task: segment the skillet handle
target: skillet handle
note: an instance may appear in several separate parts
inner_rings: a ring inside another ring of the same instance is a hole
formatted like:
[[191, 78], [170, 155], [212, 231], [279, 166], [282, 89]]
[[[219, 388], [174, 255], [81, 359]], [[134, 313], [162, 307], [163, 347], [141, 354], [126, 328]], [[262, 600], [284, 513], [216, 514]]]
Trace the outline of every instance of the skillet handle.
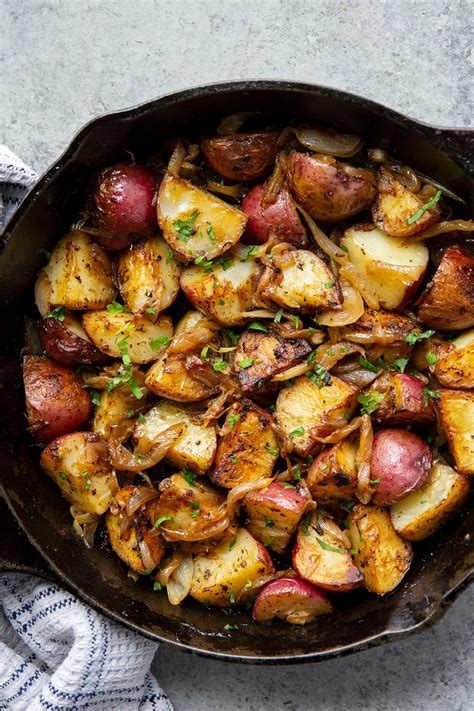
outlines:
[[56, 576], [45, 561], [28, 540], [25, 534], [19, 526], [4, 500], [0, 497], [0, 539], [2, 543], [0, 547], [0, 572], [12, 572], [23, 573], [37, 576], [51, 582], [60, 582]]

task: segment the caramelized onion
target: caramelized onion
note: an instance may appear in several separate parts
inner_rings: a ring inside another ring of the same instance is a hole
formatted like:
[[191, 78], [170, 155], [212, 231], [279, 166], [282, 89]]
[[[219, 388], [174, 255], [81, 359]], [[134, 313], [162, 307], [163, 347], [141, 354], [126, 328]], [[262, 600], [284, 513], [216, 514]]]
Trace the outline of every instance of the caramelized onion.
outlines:
[[156, 563], [151, 553], [147, 544], [142, 538], [139, 538], [138, 543], [139, 548], [141, 555], [141, 560], [144, 566], [145, 570], [152, 570], [156, 567]]
[[343, 425], [341, 420], [341, 426], [329, 435], [324, 437], [315, 437], [317, 441], [323, 444], [333, 444], [338, 443], [347, 437], [355, 431], [361, 428], [362, 424], [362, 416], [360, 416], [355, 418], [349, 423]]
[[170, 558], [169, 557], [166, 561], [162, 561], [161, 563], [159, 572], [155, 575], [155, 579], [161, 583], [161, 585], [166, 586], [171, 575], [174, 571], [179, 566], [183, 559], [186, 554], [181, 551], [174, 551]]
[[326, 532], [331, 536], [337, 539], [341, 543], [344, 548], [349, 549], [352, 547], [348, 534], [340, 529], [331, 518], [327, 518], [323, 516], [318, 516], [318, 525], [322, 530]]
[[240, 312], [238, 315], [239, 318], [254, 319], [269, 318], [273, 319], [276, 312], [268, 309], [259, 309], [245, 312]]
[[340, 278], [339, 281], [343, 297], [343, 302], [342, 307], [338, 310], [325, 310], [318, 314], [316, 318], [318, 324], [334, 328], [349, 325], [357, 321], [363, 315], [364, 309], [364, 304], [363, 299], [357, 288], [355, 288], [346, 278]]
[[276, 201], [277, 197], [283, 186], [285, 180], [286, 164], [286, 155], [281, 151], [276, 157], [274, 169], [271, 176], [264, 186], [260, 202], [262, 207], [266, 207], [272, 204]]
[[314, 365], [303, 362], [292, 367], [283, 372], [282, 372], [272, 377], [272, 382], [283, 382], [290, 379], [303, 375], [313, 369]]
[[230, 523], [229, 519], [225, 511], [222, 511], [221, 516], [212, 522], [204, 519], [200, 522], [201, 526], [201, 530], [195, 530], [191, 531], [183, 530], [173, 530], [166, 527], [166, 523], [160, 526], [160, 532], [167, 541], [172, 542], [192, 542], [203, 541], [217, 537], [225, 531], [229, 527]]
[[144, 457], [140, 453], [140, 449], [141, 439], [133, 453], [126, 449], [120, 441], [116, 439], [112, 439], [109, 444], [110, 457], [112, 465], [119, 471], [131, 471], [136, 472], [154, 466], [164, 458], [170, 448], [183, 432], [184, 424], [175, 424], [160, 433], [158, 442], [155, 440], [153, 445]]
[[190, 591], [193, 579], [194, 565], [193, 556], [189, 553], [182, 553], [182, 559], [177, 567], [170, 574], [166, 587], [167, 594], [170, 604], [174, 605], [178, 605], [186, 598]]
[[221, 120], [217, 128], [217, 134], [220, 136], [225, 136], [235, 134], [247, 120], [261, 116], [259, 111], [243, 111], [242, 112], [238, 112], [228, 115]]
[[224, 185], [212, 180], [207, 180], [207, 190], [216, 193], [225, 195], [239, 200], [242, 187], [242, 183], [238, 183], [233, 185]]
[[347, 263], [347, 254], [336, 245], [318, 226], [311, 216], [299, 204], [295, 203], [296, 207], [303, 216], [310, 230], [315, 241], [323, 252], [337, 263], [343, 265]]
[[339, 275], [349, 281], [352, 285], [360, 294], [369, 307], [375, 310], [380, 310], [380, 305], [379, 300], [375, 292], [368, 282], [365, 276], [353, 263], [348, 262], [339, 269]]
[[82, 511], [71, 505], [70, 509], [70, 513], [73, 519], [73, 528], [76, 534], [83, 539], [85, 544], [88, 548], [92, 547], [96, 530], [100, 521], [100, 516]]
[[209, 343], [215, 335], [220, 329], [219, 325], [208, 319], [201, 319], [198, 323], [192, 330], [184, 330], [174, 336], [167, 349], [167, 354], [170, 355], [181, 353], [187, 353], [196, 350]]
[[159, 492], [155, 488], [143, 487], [137, 487], [136, 492], [132, 494], [128, 500], [125, 509], [126, 516], [133, 516], [134, 513], [145, 504], [155, 499], [159, 496]]
[[314, 152], [329, 155], [336, 157], [343, 157], [347, 158], [356, 154], [363, 147], [363, 140], [359, 137], [354, 135], [339, 133], [329, 130], [325, 130], [317, 128], [306, 128], [302, 129], [293, 129], [294, 134], [301, 145]]
[[369, 415], [365, 414], [361, 416], [361, 427], [358, 454], [358, 475], [356, 491], [357, 496], [362, 503], [366, 504], [370, 501], [374, 488], [370, 483], [370, 459], [372, 450], [373, 436], [373, 432], [371, 419]]
[[431, 238], [444, 233], [455, 231], [467, 232], [474, 231], [474, 220], [465, 220], [460, 219], [456, 220], [447, 220], [439, 222], [438, 224], [427, 230], [405, 241], [405, 243], [410, 243], [420, 241]]
[[242, 588], [236, 596], [236, 603], [241, 604], [261, 590], [267, 583], [283, 578], [292, 578], [296, 577], [296, 573], [292, 568], [285, 570], [278, 570], [273, 573], [264, 575], [252, 581]]
[[186, 150], [182, 142], [178, 141], [171, 155], [167, 168], [167, 173], [174, 176], [178, 176], [185, 158], [186, 154]]

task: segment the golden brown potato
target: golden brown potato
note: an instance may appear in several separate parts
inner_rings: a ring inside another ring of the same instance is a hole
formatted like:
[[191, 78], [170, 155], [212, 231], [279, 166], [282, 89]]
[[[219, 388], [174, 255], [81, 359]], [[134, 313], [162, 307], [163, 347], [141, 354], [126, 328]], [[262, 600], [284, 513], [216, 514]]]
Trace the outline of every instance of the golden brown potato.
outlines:
[[267, 488], [254, 491], [246, 495], [244, 500], [248, 519], [248, 531], [268, 548], [278, 553], [283, 553], [297, 527], [299, 522], [307, 507], [310, 500], [309, 494], [304, 495], [300, 490], [288, 485], [274, 481]]
[[223, 259], [212, 266], [194, 266], [184, 269], [180, 282], [181, 287], [185, 295], [194, 306], [209, 317], [224, 325], [238, 325], [245, 322], [245, 318], [242, 313], [251, 310], [254, 297], [262, 270], [261, 265], [242, 245], [227, 253]]
[[433, 423], [435, 419], [435, 413], [431, 398], [427, 398], [424, 391], [425, 383], [415, 376], [402, 373], [384, 373], [380, 378], [374, 381], [369, 391], [385, 392], [385, 397], [373, 413], [373, 418], [386, 426], [395, 426], [409, 424], [417, 426], [423, 426]]
[[42, 319], [39, 325], [39, 334], [42, 345], [48, 355], [55, 360], [65, 365], [86, 364], [102, 364], [108, 362], [109, 358], [93, 345], [83, 328], [81, 315], [69, 312], [61, 313], [61, 319], [52, 317]]
[[[161, 537], [152, 532], [153, 528], [155, 501], [151, 501], [139, 508], [133, 516], [133, 524], [122, 532], [122, 519], [125, 515], [125, 509], [132, 496], [137, 496], [143, 488], [130, 485], [124, 487], [118, 491], [105, 519], [111, 545], [116, 554], [133, 570], [140, 574], [149, 574], [160, 562], [164, 554], [164, 546]], [[143, 559], [143, 546], [146, 546], [145, 563]]]
[[421, 233], [440, 221], [441, 212], [437, 203], [428, 209], [415, 220], [409, 219], [415, 217], [428, 201], [428, 198], [424, 199], [421, 195], [417, 195], [403, 186], [387, 168], [381, 166], [378, 177], [378, 193], [372, 209], [372, 216], [375, 223], [386, 234], [394, 237], [405, 238]]
[[321, 309], [338, 309], [342, 303], [342, 297], [338, 282], [335, 276], [322, 259], [312, 252], [307, 250], [289, 250], [278, 255], [274, 255], [270, 265], [266, 267], [259, 284], [258, 290], [259, 298], [266, 303], [296, 311], [311, 312]]
[[252, 609], [253, 619], [257, 622], [268, 622], [275, 617], [291, 624], [303, 625], [313, 621], [318, 615], [331, 613], [334, 607], [322, 591], [305, 581], [295, 578], [280, 578], [269, 583], [259, 592]]
[[343, 220], [370, 207], [376, 193], [373, 176], [370, 171], [359, 169], [326, 156], [317, 154], [308, 155], [292, 150], [287, 157], [287, 177], [290, 190], [297, 202], [308, 211], [314, 219], [330, 222]]
[[127, 354], [130, 356], [132, 363], [143, 364], [157, 359], [163, 351], [173, 334], [173, 325], [170, 317], [162, 313], [154, 324], [146, 318], [126, 312], [114, 313], [104, 310], [84, 314], [83, 323], [85, 330], [95, 346], [105, 353], [116, 358], [120, 358]]
[[433, 464], [429, 478], [422, 488], [410, 494], [391, 506], [390, 511], [391, 518], [394, 528], [400, 536], [411, 541], [421, 540], [431, 535], [440, 528], [451, 515], [462, 506], [469, 493], [469, 480], [444, 463], [438, 461]]
[[474, 411], [474, 393], [460, 390], [439, 390], [439, 404], [442, 423], [447, 436], [449, 447], [459, 473], [470, 475], [474, 475], [474, 438], [473, 433]]
[[363, 577], [354, 563], [348, 548], [349, 540], [331, 517], [317, 510], [312, 514], [305, 517], [299, 527], [296, 541], [293, 551], [292, 560], [294, 569], [301, 578], [322, 588], [336, 592], [344, 592], [352, 590], [361, 586], [363, 582]]
[[314, 382], [306, 374], [295, 380], [292, 384], [280, 391], [277, 401], [275, 416], [280, 427], [293, 444], [293, 451], [298, 455], [307, 456], [317, 443], [319, 437], [326, 437], [337, 428], [352, 414], [357, 406], [357, 397], [358, 389], [333, 376], [331, 378], [331, 384], [320, 387], [321, 383]]
[[271, 476], [279, 451], [278, 441], [271, 427], [271, 415], [248, 399], [244, 399], [229, 409], [224, 426], [226, 433], [219, 439], [214, 467], [210, 475], [212, 482], [222, 487], [230, 489], [243, 483]]
[[193, 423], [193, 416], [197, 413], [187, 406], [177, 404], [163, 399], [158, 402], [152, 409], [147, 412], [143, 420], [136, 425], [133, 436], [135, 441], [145, 440], [151, 445], [159, 435], [169, 427], [176, 424], [184, 424], [185, 428], [183, 433], [173, 444], [167, 453], [166, 460], [177, 467], [182, 468], [186, 467], [200, 474], [205, 474], [212, 464], [215, 455], [217, 443], [216, 431], [214, 426], [207, 426]]
[[116, 294], [116, 290], [113, 283], [111, 261], [106, 251], [92, 240], [87, 234], [78, 230], [73, 230], [65, 236], [56, 244], [48, 264], [39, 275], [39, 283], [36, 288], [36, 298], [38, 307], [43, 316], [46, 303], [54, 307], [62, 306], [72, 310], [101, 309], [113, 300]]
[[200, 380], [193, 376], [192, 370], [186, 367], [187, 357], [179, 354], [169, 356], [163, 355], [147, 370], [145, 381], [147, 388], [156, 395], [180, 402], [198, 402], [211, 397], [219, 392], [219, 387], [205, 384]]
[[387, 235], [379, 229], [370, 224], [365, 224], [347, 229], [340, 245], [346, 248], [350, 262], [354, 265], [377, 296], [380, 306], [384, 309], [399, 309], [408, 303], [414, 296], [424, 276], [429, 260], [429, 253], [427, 248], [421, 241], [408, 244], [401, 238]]
[[170, 306], [177, 296], [179, 289], [180, 266], [174, 257], [166, 243], [159, 237], [153, 237], [130, 248], [119, 254], [117, 275], [121, 295], [130, 312], [145, 315], [147, 319], [154, 322], [157, 318], [157, 314]]
[[74, 432], [57, 438], [46, 447], [41, 454], [40, 463], [42, 468], [60, 488], [67, 501], [81, 511], [93, 514], [101, 515], [107, 510], [118, 487], [114, 471], [109, 463], [107, 443], [95, 433], [89, 432]]
[[[303, 339], [285, 339], [274, 329], [270, 329], [268, 333], [249, 329], [242, 334], [238, 342], [236, 351], [234, 353], [234, 362], [240, 384], [244, 392], [250, 392], [255, 389], [259, 389], [274, 376], [303, 361], [312, 351], [311, 346]], [[239, 367], [239, 363], [246, 363], [251, 360], [250, 366], [243, 368]]]
[[100, 394], [99, 404], [96, 407], [92, 427], [93, 431], [105, 439], [108, 439], [117, 427], [122, 423], [125, 428], [132, 427], [134, 417], [135, 413], [134, 408], [137, 404], [137, 399], [131, 393], [127, 393], [124, 388], [117, 388], [109, 392], [103, 390]]
[[434, 329], [459, 330], [474, 327], [474, 255], [458, 247], [448, 247], [445, 251], [437, 270], [421, 297], [418, 312], [419, 319], [425, 324]]
[[194, 575], [190, 595], [197, 600], [207, 604], [225, 607], [230, 606], [237, 600], [245, 587], [264, 575], [271, 575], [275, 570], [269, 554], [265, 547], [253, 538], [246, 529], [240, 528], [231, 542], [226, 541], [213, 551], [205, 555], [197, 555], [194, 560]]
[[318, 502], [330, 502], [350, 499], [355, 496], [357, 481], [357, 444], [351, 439], [345, 439], [340, 442], [323, 450], [313, 462], [308, 471], [306, 483], [314, 499]]
[[441, 384], [449, 388], [474, 388], [474, 328], [457, 337], [457, 338], [450, 343], [451, 348], [444, 353], [438, 355], [434, 369], [435, 374]]
[[399, 537], [394, 528], [388, 511], [379, 507], [359, 504], [352, 511], [349, 516], [349, 534], [354, 551], [354, 559], [355, 563], [364, 576], [366, 586], [369, 591], [382, 595], [387, 594], [397, 587], [407, 573], [411, 563], [413, 555], [410, 543]]
[[253, 181], [263, 176], [271, 171], [278, 151], [278, 144], [279, 132], [248, 132], [202, 139], [201, 149], [207, 162], [214, 171], [228, 180], [243, 181]]
[[247, 217], [244, 213], [208, 192], [178, 177], [166, 175], [161, 184], [158, 197], [157, 206], [158, 221], [165, 240], [181, 260], [189, 262], [198, 258], [209, 260], [217, 257], [225, 252], [239, 240], [245, 228]]
[[376, 360], [376, 358], [383, 355], [384, 360], [389, 363], [401, 357], [409, 357], [413, 348], [406, 341], [407, 336], [412, 332], [421, 333], [422, 329], [418, 326], [414, 320], [404, 314], [371, 309], [366, 309], [362, 317], [355, 322], [342, 328], [340, 332], [341, 339], [364, 346], [368, 359]]

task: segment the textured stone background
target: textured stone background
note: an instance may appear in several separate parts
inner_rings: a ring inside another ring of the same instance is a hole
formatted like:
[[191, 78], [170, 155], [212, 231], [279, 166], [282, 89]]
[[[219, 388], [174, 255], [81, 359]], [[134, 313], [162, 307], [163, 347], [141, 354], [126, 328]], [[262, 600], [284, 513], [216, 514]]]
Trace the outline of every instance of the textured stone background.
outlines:
[[[58, 156], [81, 125], [95, 115], [128, 106], [167, 92], [206, 82], [247, 78], [285, 78], [325, 84], [360, 93], [424, 121], [447, 126], [473, 126], [473, 1], [405, 0], [332, 0], [313, 2], [306, 0], [190, 0], [172, 3], [156, 0], [2, 0], [0, 7], [0, 41], [2, 60], [0, 105], [2, 132], [0, 138], [40, 172]], [[464, 593], [436, 627], [410, 639], [342, 659], [296, 667], [244, 667], [197, 658], [169, 649], [162, 649], [155, 660], [155, 672], [178, 710], [307, 711], [314, 709], [331, 709], [462, 711], [473, 708], [473, 690], [472, 593]]]

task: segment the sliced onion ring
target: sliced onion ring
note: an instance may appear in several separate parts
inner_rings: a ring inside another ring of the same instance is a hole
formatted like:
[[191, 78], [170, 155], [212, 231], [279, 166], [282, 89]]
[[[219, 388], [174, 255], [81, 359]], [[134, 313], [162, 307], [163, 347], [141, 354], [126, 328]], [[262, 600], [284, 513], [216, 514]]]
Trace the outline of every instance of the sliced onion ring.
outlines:
[[268, 478], [262, 478], [241, 484], [233, 488], [228, 494], [226, 503], [227, 509], [227, 513], [229, 520], [233, 520], [237, 503], [249, 492], [268, 487], [273, 481], [273, 477]]
[[337, 263], [342, 265], [347, 263], [347, 254], [336, 245], [318, 226], [311, 216], [299, 204], [295, 203], [298, 210], [303, 216], [310, 230], [315, 241], [323, 252]]
[[433, 227], [405, 241], [405, 244], [409, 244], [414, 242], [421, 241], [449, 232], [456, 231], [467, 232], [474, 231], [474, 220], [458, 220], [442, 221]]
[[311, 151], [337, 157], [343, 157], [347, 158], [356, 154], [363, 146], [364, 142], [360, 137], [349, 134], [338, 133], [333, 131], [316, 128], [305, 128], [301, 129], [293, 129], [294, 134], [300, 144]]
[[184, 428], [184, 424], [175, 424], [163, 431], [159, 436], [159, 440], [155, 442], [146, 455], [142, 456], [138, 450], [140, 443], [133, 453], [126, 449], [120, 441], [114, 439], [109, 442], [109, 448], [111, 463], [118, 471], [133, 471], [135, 472], [152, 467], [161, 461], [166, 455], [168, 451], [173, 444], [181, 435]]
[[220, 136], [225, 136], [235, 134], [247, 120], [260, 116], [260, 112], [256, 111], [241, 111], [243, 112], [238, 112], [228, 115], [221, 120], [217, 128], [217, 134]]

